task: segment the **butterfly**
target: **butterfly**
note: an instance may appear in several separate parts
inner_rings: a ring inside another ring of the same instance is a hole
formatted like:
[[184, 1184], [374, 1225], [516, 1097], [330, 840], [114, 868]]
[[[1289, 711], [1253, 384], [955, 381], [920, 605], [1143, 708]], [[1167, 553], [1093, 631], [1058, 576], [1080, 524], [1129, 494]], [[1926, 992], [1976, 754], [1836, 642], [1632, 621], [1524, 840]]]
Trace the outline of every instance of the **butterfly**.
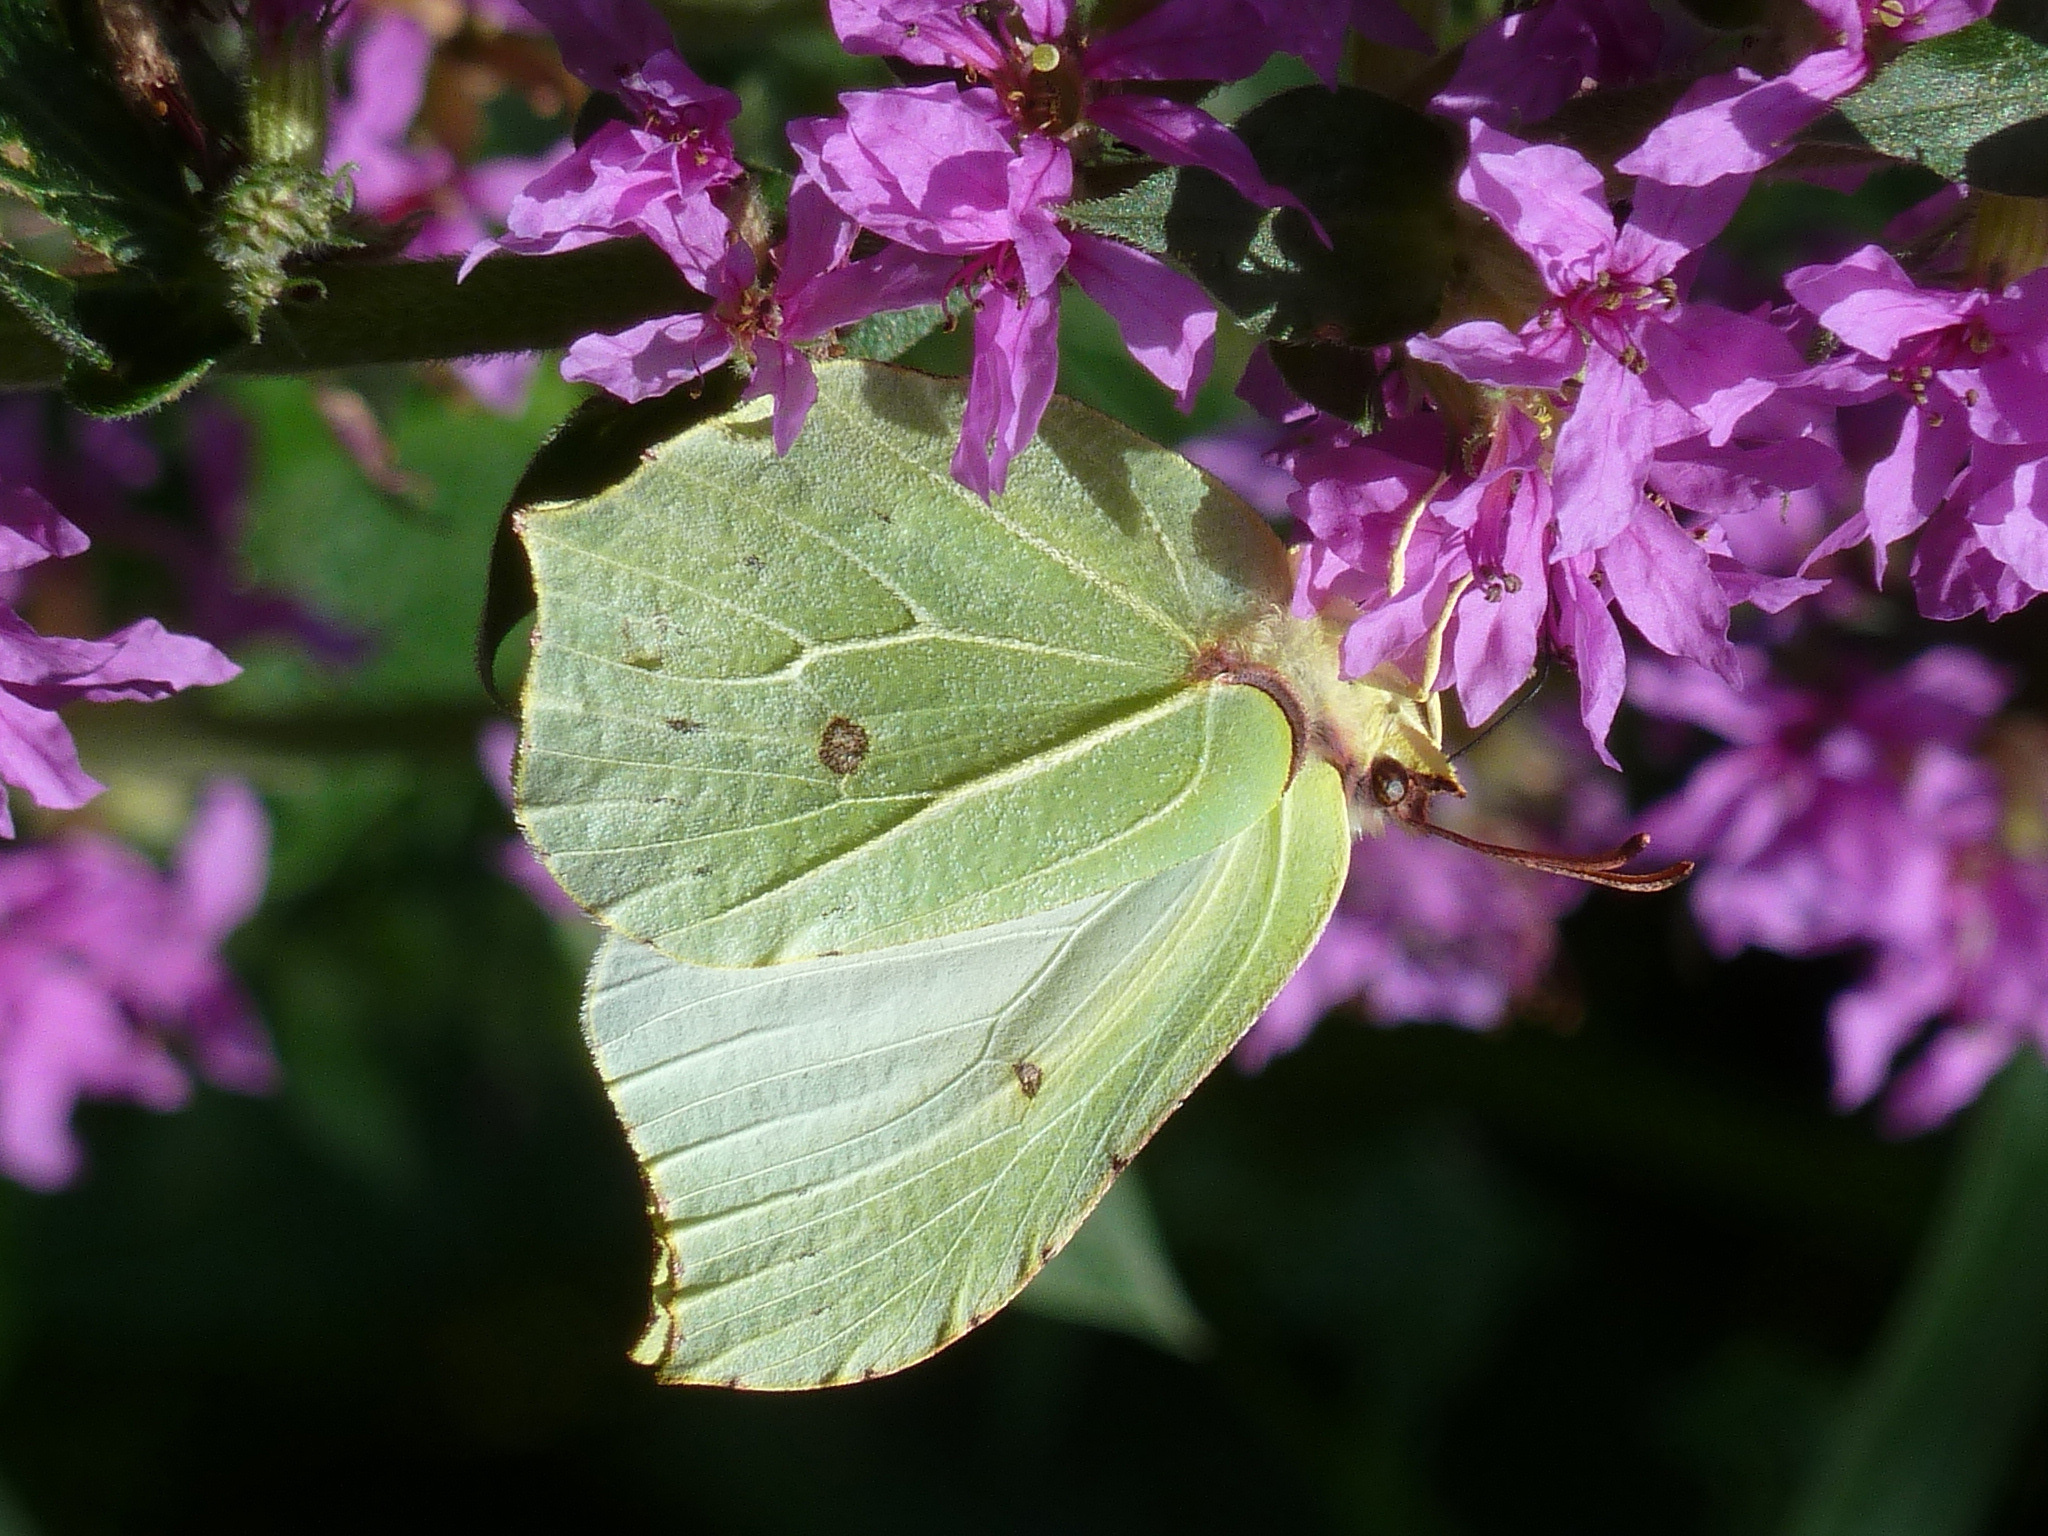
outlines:
[[[515, 517], [539, 598], [515, 783], [521, 825], [555, 878], [609, 930], [591, 966], [582, 1018], [589, 1046], [643, 1169], [657, 1242], [650, 1322], [635, 1355], [668, 1380], [788, 1389], [866, 1379], [923, 1359], [1000, 1309], [1066, 1242], [1115, 1177], [1257, 1017], [1313, 945], [1339, 896], [1353, 836], [1390, 816], [1429, 831], [1429, 797], [1458, 790], [1429, 704], [1396, 685], [1339, 676], [1340, 619], [1294, 615], [1287, 551], [1261, 518], [1183, 459], [1078, 404], [1056, 399], [993, 503], [960, 488], [947, 469], [965, 401], [957, 383], [849, 360], [821, 367], [810, 425], [786, 458], [774, 453], [768, 402], [747, 404], [652, 447], [630, 474], [592, 497], [524, 506]], [[1599, 859], [1513, 858], [1611, 884], [1668, 885], [1673, 871], [1621, 874], [1638, 839]]]

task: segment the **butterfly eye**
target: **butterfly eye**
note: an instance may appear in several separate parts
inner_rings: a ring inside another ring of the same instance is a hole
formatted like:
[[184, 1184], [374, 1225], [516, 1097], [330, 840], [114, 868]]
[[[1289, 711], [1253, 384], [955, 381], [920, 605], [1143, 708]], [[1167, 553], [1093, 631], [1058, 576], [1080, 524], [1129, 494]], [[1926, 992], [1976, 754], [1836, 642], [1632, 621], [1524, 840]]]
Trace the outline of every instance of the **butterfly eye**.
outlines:
[[1381, 758], [1373, 764], [1370, 776], [1371, 793], [1376, 803], [1385, 809], [1393, 809], [1407, 800], [1411, 787], [1411, 780], [1406, 768], [1390, 758]]

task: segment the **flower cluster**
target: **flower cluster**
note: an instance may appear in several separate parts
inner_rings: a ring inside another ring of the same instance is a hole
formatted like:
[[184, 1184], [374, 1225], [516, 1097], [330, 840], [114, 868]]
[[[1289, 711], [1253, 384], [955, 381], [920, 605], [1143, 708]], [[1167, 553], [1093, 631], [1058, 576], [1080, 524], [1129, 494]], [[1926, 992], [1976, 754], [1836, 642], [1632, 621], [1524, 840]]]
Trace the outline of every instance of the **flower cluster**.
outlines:
[[278, 1072], [264, 1033], [218, 954], [219, 944], [256, 908], [266, 880], [268, 826], [252, 792], [235, 781], [220, 781], [204, 793], [168, 873], [102, 835], [75, 834], [41, 845], [0, 851], [0, 1172], [34, 1188], [54, 1188], [74, 1178], [82, 1159], [68, 1122], [79, 1098], [121, 1098], [159, 1111], [179, 1108], [191, 1095], [188, 1073], [170, 1047], [175, 1044], [205, 1081], [233, 1091], [258, 1094], [273, 1087]]
[[[493, 0], [462, 15], [460, 32], [439, 37], [414, 13], [393, 9], [351, 8], [337, 32], [346, 53], [345, 86], [331, 105], [327, 169], [348, 178], [357, 211], [406, 231], [405, 254], [420, 258], [465, 254], [505, 222], [521, 190], [565, 156], [566, 143], [536, 156], [475, 157], [481, 129], [478, 109], [454, 82], [436, 78], [434, 67], [445, 46], [460, 41], [473, 50], [496, 43], [501, 49], [536, 31], [534, 20], [513, 0]], [[537, 357], [514, 355], [461, 360], [454, 369], [475, 399], [495, 410], [514, 414], [522, 408]], [[567, 97], [549, 71], [528, 67], [523, 72], [546, 104], [565, 105]], [[437, 100], [429, 102], [430, 85], [438, 85]]]
[[[1871, 916], [1769, 930], [1757, 900], [1743, 928], [1720, 905], [1746, 872], [1785, 894], [1810, 866], [1728, 841], [1746, 811], [1731, 800], [1692, 820], [1667, 807], [1656, 827], [1709, 860], [1694, 902], [1716, 946], [1873, 947], [1876, 976], [1935, 974], [1906, 953], [1948, 955], [1944, 1041], [2018, 1038], [2014, 997], [1990, 1001], [1970, 943], [2023, 944], [2032, 866], [2001, 855], [1959, 788], [1937, 808], [1916, 798], [1898, 764], [1937, 752], [1968, 760], [1965, 730], [1887, 741], [1851, 794], [1820, 728], [1744, 643], [1785, 641], [1831, 616], [1881, 605], [1889, 546], [1910, 539], [1909, 585], [1922, 617], [2004, 616], [2048, 588], [2048, 205], [1952, 188], [1859, 250], [1844, 240], [1798, 268], [1742, 276], [1725, 235], [1759, 185], [1801, 177], [1853, 189], [1877, 161], [1806, 153], [1801, 134], [1915, 44], [1982, 21], [1986, 0], [1823, 0], [1782, 8], [1740, 43], [1645, 0], [1538, 0], [1463, 37], [1454, 59], [1390, 0], [1167, 0], [1091, 10], [1064, 0], [830, 0], [831, 24], [847, 52], [887, 60], [901, 84], [844, 93], [834, 114], [789, 122], [787, 190], [735, 152], [739, 97], [695, 74], [645, 0], [533, 0], [569, 71], [607, 103], [577, 147], [508, 202], [503, 235], [476, 243], [468, 261], [636, 236], [663, 250], [703, 304], [570, 347], [564, 373], [637, 401], [736, 366], [750, 395], [773, 395], [776, 447], [788, 450], [814, 397], [810, 367], [868, 317], [906, 310], [971, 317], [973, 351], [954, 477], [984, 499], [1000, 495], [1056, 384], [1062, 290], [1078, 286], [1112, 318], [1130, 355], [1187, 410], [1214, 368], [1227, 322], [1194, 257], [1129, 213], [1138, 187], [1223, 185], [1251, 211], [1268, 274], [1342, 260], [1356, 221], [1209, 109], [1203, 93], [1292, 54], [1328, 85], [1395, 79], [1456, 144], [1449, 277], [1425, 329], [1358, 339], [1327, 318], [1276, 330], [1241, 373], [1237, 393], [1257, 414], [1193, 450], [1295, 532], [1297, 612], [1345, 614], [1344, 670], [1484, 723], [1545, 667], [1575, 675], [1581, 740], [1610, 768], [1624, 702], [1686, 715], [1673, 698], [1747, 700], [1777, 724], [1746, 724], [1737, 752], [1777, 751], [1771, 782], [1811, 786], [1806, 816], [1933, 817], [1947, 925], [1906, 935]], [[1262, 1051], [1281, 1048], [1333, 999], [1362, 992], [1374, 1016], [1494, 1023], [1542, 976], [1567, 899], [1547, 875], [1478, 869], [1439, 847], [1395, 840], [1362, 845], [1333, 934], [1261, 1028]], [[1842, 1002], [1845, 1104], [1875, 1095], [1910, 1027], [1843, 1023], [1898, 1004], [1876, 980]], [[1936, 1043], [1893, 1090], [1897, 1122], [1922, 1124], [1968, 1093], [1927, 1087], [1962, 1046]], [[1877, 586], [1844, 553], [1870, 542]], [[1434, 916], [1417, 891], [1461, 892]]]
[[1680, 790], [1651, 813], [1658, 839], [1703, 859], [1690, 902], [1710, 947], [1725, 957], [1750, 944], [1796, 957], [1858, 947], [1870, 955], [1866, 977], [1834, 1000], [1829, 1020], [1837, 1103], [1851, 1109], [1885, 1093], [1885, 1119], [1899, 1131], [1923, 1130], [1967, 1103], [2020, 1044], [2048, 1045], [2048, 857], [2037, 831], [2042, 809], [2021, 786], [2003, 785], [1992, 758], [1978, 754], [1988, 722], [2010, 694], [2010, 681], [1972, 651], [1932, 649], [1898, 672], [1803, 688], [1773, 679], [1739, 690], [1718, 679], [1658, 664], [1640, 667], [1631, 693], [1648, 712], [1701, 726], [1730, 744], [1704, 761]]
[[[78, 1098], [123, 1098], [155, 1109], [175, 1109], [190, 1097], [188, 1074], [172, 1047], [208, 1082], [243, 1093], [267, 1090], [277, 1074], [265, 1037], [217, 950], [260, 900], [267, 872], [268, 823], [248, 787], [225, 779], [205, 790], [168, 874], [106, 835], [77, 831], [0, 848], [0, 1173], [38, 1189], [72, 1179], [82, 1158], [68, 1125]], [[80, 607], [86, 592], [63, 582], [91, 541], [52, 501], [57, 498], [106, 541], [152, 556], [179, 582], [188, 610], [208, 633], [225, 640], [280, 629], [334, 651], [353, 643], [277, 594], [249, 593], [234, 579], [230, 553], [241, 493], [241, 425], [220, 405], [202, 399], [185, 408], [184, 496], [202, 520], [196, 529], [139, 505], [170, 476], [157, 444], [132, 425], [77, 418], [36, 397], [19, 396], [0, 412], [0, 683], [0, 835], [16, 835], [6, 785], [53, 812], [81, 808], [103, 789], [86, 771], [60, 711], [71, 704], [158, 700], [189, 687], [226, 683], [239, 669], [213, 645], [142, 618], [97, 641], [40, 634], [17, 609]]]

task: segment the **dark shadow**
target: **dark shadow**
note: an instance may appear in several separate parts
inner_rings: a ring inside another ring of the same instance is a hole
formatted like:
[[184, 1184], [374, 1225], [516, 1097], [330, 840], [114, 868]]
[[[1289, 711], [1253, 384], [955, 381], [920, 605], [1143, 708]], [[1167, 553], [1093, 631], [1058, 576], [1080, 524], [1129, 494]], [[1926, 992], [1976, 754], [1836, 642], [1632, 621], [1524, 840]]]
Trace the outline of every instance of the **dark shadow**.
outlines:
[[[897, 365], [872, 363], [863, 366], [860, 383], [862, 401], [878, 418], [924, 437], [948, 437], [957, 430], [957, 423], [948, 421], [937, 404], [936, 392], [923, 386], [936, 381], [935, 376]], [[952, 381], [944, 381], [958, 391], [962, 387]]]

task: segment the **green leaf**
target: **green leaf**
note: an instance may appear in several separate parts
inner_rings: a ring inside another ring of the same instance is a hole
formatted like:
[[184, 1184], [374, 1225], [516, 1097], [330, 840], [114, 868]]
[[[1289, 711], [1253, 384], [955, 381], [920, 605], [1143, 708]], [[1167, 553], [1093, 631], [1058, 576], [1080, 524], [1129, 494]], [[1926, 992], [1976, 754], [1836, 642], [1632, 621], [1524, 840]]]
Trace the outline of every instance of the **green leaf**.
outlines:
[[[147, 411], [175, 398], [203, 378], [216, 360], [244, 339], [237, 323], [222, 303], [223, 292], [209, 287], [167, 287], [123, 275], [107, 282], [78, 286], [73, 313], [82, 331], [92, 338], [99, 352], [73, 354], [65, 370], [63, 385], [67, 401], [88, 414], [119, 418]], [[96, 362], [96, 355], [111, 359], [105, 366]]]
[[1826, 1455], [1788, 1527], [1793, 1536], [1964, 1536], [1984, 1528], [2020, 1437], [2035, 1416], [2048, 1356], [2048, 1067], [2031, 1051], [2019, 1053], [1975, 1112], [1949, 1195], [1926, 1240], [1919, 1263]]
[[1340, 775], [1316, 761], [1261, 819], [1219, 847], [1131, 886], [997, 925], [872, 953], [748, 971], [692, 967], [613, 937], [592, 966], [585, 1032], [647, 1176], [659, 1240], [653, 1315], [636, 1355], [668, 1380], [780, 1389], [852, 1381], [909, 1366], [987, 1318], [1051, 1259], [1162, 1120], [1221, 1059], [1306, 953], [1333, 905], [1345, 871], [1349, 832]]
[[[2048, 103], [2048, 46], [1988, 21], [1913, 45], [1839, 106], [1842, 112], [1875, 148], [1899, 158], [1917, 161], [1949, 178], [1980, 184], [1971, 151], [1993, 135], [2040, 117]], [[1996, 161], [1984, 189], [2028, 193], [1996, 172]]]
[[113, 262], [167, 274], [183, 266], [198, 248], [202, 214], [187, 184], [169, 127], [142, 118], [123, 98], [89, 40], [70, 36], [47, 0], [0, 0], [0, 183], [17, 190], [47, 216]]
[[1406, 338], [1434, 323], [1452, 267], [1456, 210], [1452, 184], [1459, 161], [1457, 146], [1440, 126], [1414, 110], [1365, 90], [1314, 86], [1279, 93], [1244, 115], [1236, 127], [1269, 179], [1300, 197], [1331, 238], [1326, 246], [1300, 211], [1260, 209], [1209, 172], [1182, 171], [1165, 226], [1167, 247], [1244, 323], [1274, 339], [1340, 343], [1360, 349]]
[[1167, 226], [1181, 172], [1171, 169], [1150, 175], [1137, 184], [1111, 196], [1069, 202], [1060, 209], [1061, 216], [1070, 223], [1155, 254], [1162, 254], [1171, 249]]
[[1210, 1331], [1186, 1293], [1174, 1269], [1148, 1198], [1136, 1174], [1128, 1171], [1114, 1183], [1071, 1240], [1017, 1298], [1019, 1308], [1045, 1317], [1128, 1334], [1188, 1360], [1201, 1357], [1211, 1344]]
[[111, 359], [99, 343], [81, 329], [77, 319], [75, 286], [70, 280], [22, 258], [0, 244], [0, 294], [32, 325], [37, 333], [61, 347], [65, 353], [102, 368], [111, 366]]
[[934, 304], [878, 313], [839, 332], [837, 341], [849, 356], [880, 362], [893, 362], [943, 326], [955, 323], [971, 312], [972, 305], [963, 292], [956, 290], [943, 305]]
[[[526, 510], [518, 520], [540, 593], [536, 651], [526, 684], [518, 797], [526, 830], [563, 886], [606, 922], [683, 960], [742, 966], [897, 944], [1020, 916], [1125, 884], [1206, 852], [1262, 816], [1282, 794], [1297, 743], [1283, 708], [1258, 687], [1226, 686], [1199, 665], [1219, 647], [1281, 629], [1336, 688], [1334, 636], [1282, 615], [1291, 589], [1283, 549], [1256, 514], [1184, 461], [1073, 403], [1056, 400], [992, 508], [955, 483], [947, 470], [964, 400], [959, 385], [873, 364], [826, 365], [810, 424], [787, 459], [773, 454], [765, 399], [674, 439], [623, 484], [584, 502]], [[1346, 692], [1372, 743], [1402, 732], [1409, 706], [1363, 684]]]

